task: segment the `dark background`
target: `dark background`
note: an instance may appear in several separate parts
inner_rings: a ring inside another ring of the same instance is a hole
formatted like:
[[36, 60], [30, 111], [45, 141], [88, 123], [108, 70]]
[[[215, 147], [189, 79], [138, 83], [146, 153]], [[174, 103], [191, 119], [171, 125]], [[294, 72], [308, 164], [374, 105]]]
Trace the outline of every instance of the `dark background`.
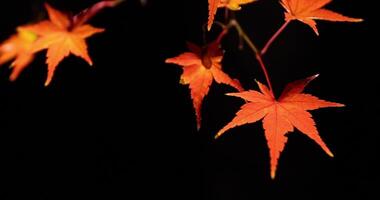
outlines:
[[[222, 200], [270, 199], [310, 199], [339, 198], [373, 199], [377, 196], [376, 185], [379, 181], [378, 170], [379, 147], [377, 139], [380, 107], [377, 96], [379, 91], [378, 62], [378, 41], [374, 31], [375, 1], [353, 0], [336, 0], [327, 7], [350, 16], [364, 18], [365, 22], [357, 24], [319, 22], [320, 37], [316, 37], [310, 28], [298, 22], [292, 22], [264, 58], [268, 66], [276, 92], [280, 91], [287, 82], [320, 73], [320, 77], [309, 86], [307, 91], [324, 99], [345, 103], [347, 107], [340, 109], [325, 109], [312, 112], [317, 123], [322, 137], [337, 157], [331, 159], [312, 141], [297, 131], [289, 135], [289, 141], [281, 157], [276, 180], [272, 181], [269, 176], [269, 158], [261, 123], [234, 128], [218, 141], [213, 140], [214, 134], [233, 118], [234, 114], [244, 102], [238, 99], [225, 96], [224, 93], [233, 91], [230, 87], [213, 84], [209, 94], [204, 100], [202, 130], [196, 131], [195, 119], [188, 88], [179, 84], [180, 67], [163, 63], [166, 58], [175, 56], [186, 50], [185, 40], [202, 44], [202, 25], [207, 21], [207, 0], [149, 0], [145, 7], [137, 0], [128, 0], [117, 8], [106, 10], [90, 21], [94, 26], [107, 28], [107, 32], [94, 36], [88, 40], [90, 54], [95, 64], [93, 69], [83, 61], [73, 56], [66, 59], [60, 64], [51, 85], [47, 89], [43, 87], [46, 74], [45, 54], [41, 52], [15, 83], [8, 82], [9, 69], [4, 65], [0, 70], [0, 167], [0, 199], [64, 199], [71, 198], [94, 199], [183, 199]], [[276, 0], [262, 0], [246, 7], [236, 16], [252, 38], [261, 46], [283, 22], [283, 10]], [[224, 42], [225, 50], [224, 69], [233, 77], [239, 78], [246, 89], [256, 89], [254, 78], [264, 82], [264, 78], [255, 59], [248, 49], [239, 51], [235, 33], [231, 32]], [[15, 0], [2, 2], [0, 9], [0, 39], [4, 40], [14, 32], [15, 27], [43, 17], [42, 0]], [[55, 0], [50, 2], [59, 9], [76, 12], [97, 1]], [[208, 36], [211, 40], [218, 31], [216, 27]], [[217, 19], [222, 19], [222, 10]]]

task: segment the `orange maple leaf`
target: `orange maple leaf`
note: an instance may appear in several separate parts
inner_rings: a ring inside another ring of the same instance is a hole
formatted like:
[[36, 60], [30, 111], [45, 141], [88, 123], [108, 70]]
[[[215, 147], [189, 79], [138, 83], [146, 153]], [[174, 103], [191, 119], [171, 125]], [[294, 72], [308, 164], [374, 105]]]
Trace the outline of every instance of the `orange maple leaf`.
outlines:
[[240, 10], [242, 5], [250, 3], [255, 1], [257, 0], [208, 0], [209, 8], [208, 26], [208, 30], [210, 30], [214, 21], [215, 15], [217, 11], [217, 9], [221, 7], [225, 7], [231, 10]]
[[324, 20], [336, 22], [360, 22], [364, 20], [356, 18], [347, 17], [332, 11], [322, 8], [333, 0], [281, 0], [281, 5], [286, 9], [285, 16], [285, 20], [288, 21], [294, 20], [298, 20], [310, 26], [314, 31], [318, 35], [319, 35], [315, 20]]
[[199, 129], [201, 125], [201, 108], [204, 97], [208, 94], [210, 86], [214, 80], [218, 83], [222, 83], [233, 87], [242, 92], [242, 88], [239, 81], [231, 79], [227, 74], [222, 71], [221, 60], [222, 62], [223, 54], [219, 47], [219, 43], [213, 42], [205, 47], [201, 48], [196, 45], [189, 43], [188, 45], [191, 52], [187, 52], [180, 55], [176, 57], [167, 59], [165, 63], [169, 63], [176, 64], [182, 66], [183, 72], [181, 78], [181, 83], [189, 85], [191, 92], [191, 97], [193, 101], [193, 106], [195, 110], [197, 122], [197, 128]]
[[83, 25], [82, 22], [78, 24], [73, 22], [73, 19], [66, 14], [59, 11], [53, 8], [48, 4], [45, 4], [50, 20], [43, 21], [28, 27], [27, 30], [36, 33], [39, 37], [34, 43], [31, 49], [33, 52], [37, 52], [47, 48], [47, 55], [48, 73], [45, 85], [47, 85], [51, 82], [55, 69], [60, 62], [71, 53], [84, 59], [90, 65], [92, 65], [92, 61], [89, 55], [88, 56], [87, 45], [85, 39], [97, 33], [103, 32], [105, 29], [96, 28], [90, 25]]
[[34, 54], [30, 50], [33, 43], [38, 37], [32, 32], [25, 30], [26, 26], [21, 26], [17, 28], [17, 34], [13, 35], [2, 43], [0, 45], [0, 65], [2, 65], [14, 59], [15, 60], [11, 63], [11, 67], [13, 68], [12, 72], [10, 76], [10, 81], [14, 81], [25, 68], [32, 62], [34, 58]]
[[345, 106], [342, 104], [321, 100], [311, 95], [302, 93], [308, 83], [317, 77], [317, 75], [303, 80], [299, 80], [288, 84], [278, 100], [274, 98], [271, 91], [264, 85], [258, 82], [260, 92], [252, 90], [239, 93], [229, 93], [228, 95], [242, 98], [248, 102], [241, 107], [240, 111], [236, 115], [234, 119], [217, 133], [216, 138], [220, 136], [228, 130], [235, 127], [250, 123], [253, 123], [263, 119], [263, 127], [265, 131], [265, 135], [270, 151], [271, 177], [274, 178], [276, 171], [279, 157], [284, 148], [287, 141], [286, 133], [294, 131], [294, 127], [315, 141], [329, 156], [333, 157], [332, 153], [320, 137], [311, 114], [307, 111], [330, 107], [341, 107]]

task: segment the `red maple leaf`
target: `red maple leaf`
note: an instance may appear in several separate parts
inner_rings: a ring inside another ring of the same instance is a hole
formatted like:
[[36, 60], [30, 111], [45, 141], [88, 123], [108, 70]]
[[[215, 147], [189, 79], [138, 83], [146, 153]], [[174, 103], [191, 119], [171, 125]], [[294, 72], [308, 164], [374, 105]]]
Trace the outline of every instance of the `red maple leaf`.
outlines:
[[191, 97], [193, 101], [193, 105], [196, 113], [197, 125], [198, 130], [201, 125], [201, 108], [204, 97], [208, 94], [210, 86], [214, 80], [218, 83], [222, 83], [233, 87], [240, 91], [243, 90], [239, 82], [239, 81], [231, 79], [227, 74], [222, 71], [221, 60], [222, 62], [223, 54], [219, 47], [219, 43], [214, 42], [202, 48], [201, 48], [193, 44], [189, 43], [189, 48], [192, 52], [187, 52], [180, 55], [176, 57], [167, 59], [165, 63], [171, 63], [176, 64], [182, 66], [183, 72], [181, 78], [181, 83], [189, 85], [191, 92]]
[[308, 111], [329, 107], [340, 107], [345, 106], [342, 104], [321, 100], [314, 96], [302, 93], [307, 84], [318, 76], [313, 76], [306, 79], [293, 82], [288, 84], [278, 100], [276, 100], [269, 89], [264, 85], [258, 82], [260, 92], [254, 90], [237, 93], [230, 93], [228, 95], [242, 98], [248, 102], [241, 107], [241, 108], [234, 119], [222, 129], [218, 132], [216, 137], [220, 136], [228, 130], [235, 127], [250, 123], [253, 123], [263, 119], [263, 126], [269, 149], [270, 149], [271, 177], [274, 178], [276, 171], [279, 157], [284, 148], [287, 141], [286, 133], [294, 131], [295, 127], [301, 132], [316, 142], [328, 155], [333, 156], [332, 152], [328, 148], [319, 135], [313, 119], [311, 115]]
[[364, 20], [356, 18], [347, 17], [332, 11], [322, 8], [333, 0], [281, 0], [281, 5], [286, 9], [285, 16], [285, 20], [288, 21], [294, 20], [298, 20], [310, 26], [314, 31], [318, 35], [319, 35], [315, 20], [324, 20], [336, 22], [360, 22]]

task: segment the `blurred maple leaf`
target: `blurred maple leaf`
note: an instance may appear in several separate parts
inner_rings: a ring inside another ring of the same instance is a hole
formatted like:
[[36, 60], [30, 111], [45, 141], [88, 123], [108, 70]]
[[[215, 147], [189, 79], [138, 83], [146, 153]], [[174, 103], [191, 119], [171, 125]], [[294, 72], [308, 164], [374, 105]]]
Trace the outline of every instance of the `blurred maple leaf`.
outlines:
[[32, 46], [33, 42], [35, 42], [37, 38], [37, 35], [30, 31], [26, 30], [26, 26], [21, 26], [17, 28], [17, 33], [13, 35], [2, 43], [0, 45], [0, 65], [2, 65], [14, 59], [15, 60], [11, 63], [11, 67], [13, 68], [12, 72], [10, 76], [10, 80], [13, 81], [17, 78], [24, 68], [28, 66], [32, 62], [34, 58], [34, 54], [30, 50]]
[[71, 53], [86, 60], [92, 66], [92, 61], [88, 54], [85, 39], [93, 35], [93, 34], [103, 32], [104, 29], [95, 28], [89, 25], [75, 24], [72, 19], [68, 15], [53, 8], [48, 4], [45, 4], [50, 20], [46, 20], [30, 26], [26, 30], [36, 33], [39, 37], [32, 45], [31, 50], [34, 53], [47, 48], [47, 55], [48, 73], [45, 85], [48, 85], [51, 81], [57, 65], [66, 57]]
[[35, 53], [44, 49], [48, 49], [47, 54], [48, 74], [45, 85], [48, 85], [51, 81], [55, 70], [58, 64], [67, 56], [71, 53], [82, 58], [92, 65], [92, 61], [87, 51], [87, 46], [85, 39], [97, 33], [103, 32], [105, 29], [96, 28], [86, 24], [88, 20], [89, 20], [106, 7], [114, 7], [125, 0], [107, 0], [105, 1], [101, 1], [86, 9], [74, 16], [58, 11], [46, 3], [45, 6], [49, 16], [49, 20], [45, 20], [37, 23], [18, 27], [18, 33], [12, 36], [4, 42], [0, 44], [0, 66], [10, 61], [15, 58], [14, 62], [10, 65], [13, 67], [13, 71], [10, 77], [10, 80], [15, 80], [24, 68], [32, 62]]

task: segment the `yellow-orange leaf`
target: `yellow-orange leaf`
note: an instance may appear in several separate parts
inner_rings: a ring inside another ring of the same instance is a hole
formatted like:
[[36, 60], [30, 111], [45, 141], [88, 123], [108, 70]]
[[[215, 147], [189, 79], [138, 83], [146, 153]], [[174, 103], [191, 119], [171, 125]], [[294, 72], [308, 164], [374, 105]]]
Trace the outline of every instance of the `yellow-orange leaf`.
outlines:
[[241, 108], [234, 119], [217, 133], [216, 137], [220, 136], [228, 130], [235, 127], [250, 123], [253, 123], [263, 119], [263, 126], [268, 145], [270, 152], [271, 177], [274, 178], [276, 171], [279, 157], [284, 148], [287, 141], [286, 133], [293, 131], [296, 128], [303, 133], [316, 142], [328, 155], [333, 156], [333, 155], [319, 135], [313, 119], [311, 115], [308, 111], [328, 107], [340, 107], [345, 106], [342, 104], [325, 101], [311, 95], [302, 93], [307, 84], [318, 76], [313, 76], [306, 79], [293, 82], [293, 83], [288, 84], [278, 100], [275, 99], [269, 89], [264, 85], [258, 82], [260, 92], [254, 90], [237, 93], [231, 93], [227, 95], [243, 98], [247, 103], [241, 107]]
[[285, 16], [285, 20], [288, 21], [294, 20], [298, 20], [310, 26], [314, 31], [318, 35], [319, 35], [315, 20], [324, 20], [336, 22], [361, 22], [363, 19], [347, 17], [329, 10], [322, 8], [333, 0], [281, 0], [281, 5], [286, 9]]
[[222, 71], [221, 60], [222, 62], [223, 55], [218, 43], [214, 42], [207, 46], [203, 48], [203, 49], [193, 44], [189, 44], [189, 48], [192, 52], [187, 52], [180, 55], [176, 57], [167, 59], [165, 63], [171, 63], [176, 64], [182, 66], [183, 72], [181, 78], [181, 83], [189, 85], [191, 92], [191, 97], [193, 101], [193, 105], [195, 110], [197, 122], [197, 128], [199, 129], [201, 125], [201, 108], [204, 97], [208, 94], [210, 86], [214, 80], [218, 83], [222, 83], [233, 87], [240, 91], [243, 90], [239, 82], [239, 81], [231, 79], [227, 74]]
[[13, 67], [12, 73], [10, 76], [10, 80], [14, 81], [25, 68], [32, 62], [34, 58], [34, 54], [30, 50], [33, 43], [37, 38], [37, 35], [32, 32], [25, 30], [26, 26], [21, 26], [17, 28], [17, 34], [13, 35], [7, 40], [0, 44], [0, 66], [14, 59], [11, 65], [12, 69]]
[[257, 0], [208, 0], [209, 6], [209, 11], [208, 26], [208, 30], [210, 30], [212, 25], [214, 21], [215, 15], [217, 11], [217, 9], [221, 7], [225, 7], [231, 10], [240, 10], [242, 5], [250, 3], [255, 1]]
[[89, 25], [75, 25], [69, 16], [53, 8], [47, 4], [45, 4], [50, 20], [43, 21], [31, 26], [27, 27], [27, 30], [36, 33], [39, 37], [34, 43], [31, 49], [33, 52], [37, 52], [47, 48], [47, 55], [48, 73], [45, 85], [48, 85], [51, 81], [55, 70], [58, 65], [63, 59], [71, 54], [73, 54], [84, 59], [90, 65], [92, 65], [92, 61], [89, 55], [88, 56], [87, 45], [85, 39], [93, 35], [93, 34], [103, 32], [105, 29], [96, 28]]

